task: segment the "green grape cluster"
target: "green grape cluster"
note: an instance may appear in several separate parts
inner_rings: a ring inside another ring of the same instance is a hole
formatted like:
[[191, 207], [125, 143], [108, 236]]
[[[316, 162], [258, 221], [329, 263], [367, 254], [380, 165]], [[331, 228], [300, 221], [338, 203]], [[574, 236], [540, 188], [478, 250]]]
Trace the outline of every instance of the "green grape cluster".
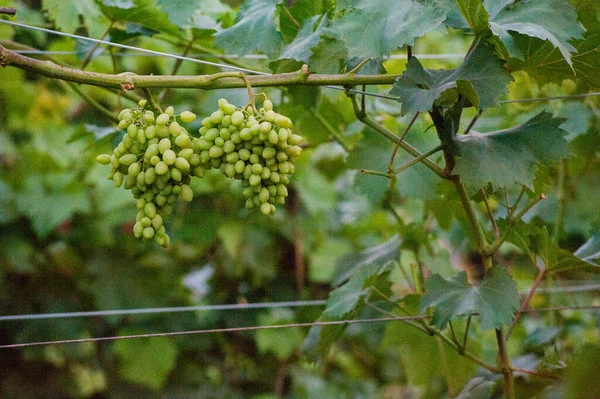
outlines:
[[289, 175], [294, 174], [294, 161], [303, 150], [298, 146], [302, 140], [301, 136], [292, 133], [292, 121], [287, 117], [273, 111], [272, 101], [265, 100], [261, 109], [257, 111], [251, 107], [238, 108], [224, 99], [220, 99], [218, 103], [219, 109], [203, 120], [199, 138], [193, 139], [193, 147], [200, 159], [200, 167], [205, 170], [218, 169], [227, 177], [241, 180], [247, 209], [258, 207], [263, 214], [268, 215], [275, 214], [275, 204], [284, 204], [288, 193], [286, 186], [289, 182]]
[[[146, 110], [146, 100], [141, 100], [136, 109], [123, 109], [118, 116], [120, 129], [126, 129], [126, 133], [112, 154], [101, 154], [96, 159], [99, 163], [113, 166], [109, 175], [116, 187], [122, 186], [131, 192], [136, 201], [138, 211], [133, 229], [134, 236], [147, 240], [151, 240], [164, 247], [169, 247], [170, 240], [162, 221], [172, 213], [174, 204], [179, 197], [189, 202], [193, 197], [193, 192], [189, 185], [190, 177], [198, 174], [203, 175], [204, 170], [200, 165], [200, 156], [192, 149], [192, 139], [186, 130], [177, 121], [173, 107], [168, 107], [165, 112], [157, 115], [151, 110]], [[177, 116], [183, 122], [192, 122], [196, 117], [193, 113], [186, 111]]]

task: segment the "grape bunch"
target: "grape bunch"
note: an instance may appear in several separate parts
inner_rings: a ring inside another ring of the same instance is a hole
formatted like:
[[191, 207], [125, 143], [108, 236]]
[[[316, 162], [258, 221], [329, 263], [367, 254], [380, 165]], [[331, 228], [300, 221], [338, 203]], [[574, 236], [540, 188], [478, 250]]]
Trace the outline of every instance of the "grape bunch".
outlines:
[[218, 168], [225, 176], [242, 181], [243, 194], [246, 199], [246, 208], [250, 209], [258, 207], [263, 214], [268, 215], [275, 214], [275, 204], [284, 204], [288, 193], [286, 186], [289, 182], [289, 175], [294, 174], [294, 160], [303, 150], [298, 145], [302, 141], [302, 137], [291, 132], [292, 123], [289, 118], [273, 111], [272, 101], [265, 100], [260, 110], [248, 106], [239, 109], [225, 99], [218, 99], [219, 108], [208, 117], [202, 120], [202, 126], [199, 131], [201, 137], [193, 139], [193, 147], [200, 160], [200, 168], [207, 170]]
[[[169, 247], [170, 240], [162, 221], [173, 212], [173, 203], [180, 197], [189, 203], [194, 195], [189, 185], [190, 176], [203, 175], [204, 170], [200, 165], [200, 156], [192, 149], [192, 139], [186, 130], [177, 122], [173, 107], [166, 108], [165, 112], [157, 115], [151, 110], [146, 110], [146, 100], [141, 100], [136, 109], [123, 109], [118, 117], [120, 129], [126, 129], [126, 133], [112, 154], [101, 154], [96, 159], [99, 163], [113, 166], [109, 175], [116, 187], [122, 186], [131, 192], [136, 201], [138, 211], [133, 231], [136, 237], [151, 240], [164, 247]], [[186, 111], [177, 116], [183, 122], [192, 122], [196, 117], [193, 113]]]

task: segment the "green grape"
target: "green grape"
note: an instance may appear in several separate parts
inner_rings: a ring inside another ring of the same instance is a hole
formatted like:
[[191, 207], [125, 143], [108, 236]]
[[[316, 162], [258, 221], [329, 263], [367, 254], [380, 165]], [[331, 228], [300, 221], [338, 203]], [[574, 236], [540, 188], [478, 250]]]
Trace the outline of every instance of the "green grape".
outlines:
[[96, 157], [96, 161], [101, 164], [104, 165], [108, 165], [110, 162], [111, 164], [111, 156], [107, 154], [101, 154]]
[[189, 123], [195, 120], [196, 119], [196, 115], [189, 111], [183, 111], [180, 115], [180, 119], [184, 122]]

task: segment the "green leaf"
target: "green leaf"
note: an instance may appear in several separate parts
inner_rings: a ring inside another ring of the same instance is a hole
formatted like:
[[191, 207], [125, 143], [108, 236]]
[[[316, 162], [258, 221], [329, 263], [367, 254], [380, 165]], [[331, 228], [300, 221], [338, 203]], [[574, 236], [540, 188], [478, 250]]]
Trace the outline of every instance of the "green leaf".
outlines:
[[249, 0], [241, 7], [238, 15], [236, 24], [215, 34], [215, 46], [224, 49], [227, 53], [243, 55], [256, 51], [262, 52], [270, 58], [274, 58], [279, 52], [282, 41], [282, 34], [278, 32], [274, 21], [277, 2], [277, 0]]
[[474, 192], [490, 183], [496, 189], [510, 186], [515, 183], [524, 185], [533, 189], [533, 181], [536, 164], [547, 164], [570, 156], [566, 141], [563, 136], [567, 133], [560, 127], [564, 119], [552, 117], [550, 113], [542, 112], [533, 118], [521, 124], [508, 129], [482, 134], [472, 131], [469, 135], [456, 136], [455, 143], [458, 149], [456, 165], [452, 173], [460, 176], [470, 192]]
[[457, 399], [489, 399], [491, 396], [495, 382], [487, 380], [482, 377], [474, 377], [467, 383], [456, 398]]
[[404, 45], [413, 45], [415, 38], [423, 36], [426, 32], [436, 29], [444, 20], [449, 9], [434, 1], [422, 2], [407, 0], [382, 0], [378, 1], [364, 0], [353, 1], [352, 8], [339, 19], [333, 22], [330, 32], [345, 42], [351, 56], [377, 58], [386, 56], [392, 51]]
[[512, 33], [514, 32], [548, 41], [558, 49], [568, 64], [572, 65], [570, 53], [576, 50], [568, 40], [582, 38], [584, 29], [578, 22], [575, 8], [566, 0], [538, 0], [511, 4], [503, 8], [496, 14], [490, 16], [490, 27], [493, 33], [501, 39], [511, 57], [522, 59], [524, 55], [521, 48], [517, 44]]
[[157, 4], [157, 0], [134, 0], [135, 7], [129, 8], [110, 7], [106, 6], [102, 7], [104, 14], [113, 21], [123, 21], [132, 22], [157, 31], [171, 34], [176, 36], [180, 36], [179, 28], [170, 21], [166, 13], [161, 11]]
[[[136, 383], [145, 385], [156, 390], [160, 389], [164, 384], [168, 375], [175, 365], [177, 356], [177, 347], [170, 339], [163, 337], [150, 337], [152, 338], [118, 340], [113, 345], [113, 349], [119, 361], [119, 371], [122, 377], [127, 380]], [[128, 335], [140, 332], [128, 329], [120, 330], [120, 335]]]
[[315, 46], [311, 49], [312, 53], [309, 64], [309, 68], [311, 72], [330, 74], [338, 73], [340, 66], [340, 60], [346, 59], [348, 55], [348, 51], [343, 41], [338, 39], [328, 38], [322, 38], [322, 40]]
[[200, 6], [199, 2], [196, 0], [158, 0], [157, 6], [165, 13], [167, 14], [170, 21], [177, 26], [184, 26], [188, 24], [194, 13]]
[[519, 47], [523, 49], [523, 59], [511, 58], [508, 64], [510, 69], [515, 71], [522, 70], [527, 72], [541, 83], [556, 81], [561, 81], [568, 78], [581, 80], [586, 85], [596, 88], [600, 87], [600, 33], [585, 34], [584, 40], [574, 40], [573, 44], [576, 51], [571, 57], [572, 64], [568, 63], [563, 57], [558, 49], [553, 47], [549, 42], [524, 36], [520, 36], [516, 38]]
[[498, 328], [511, 322], [514, 312], [519, 308], [520, 300], [515, 281], [510, 276], [504, 267], [496, 266], [488, 270], [484, 279], [478, 286], [469, 285], [466, 272], [460, 272], [448, 280], [436, 274], [426, 281], [426, 291], [421, 300], [420, 308], [422, 313], [430, 307], [435, 307], [431, 324], [440, 329], [444, 329], [449, 321], [457, 317], [468, 315], [478, 312], [480, 316], [480, 325], [483, 330]]
[[335, 319], [341, 319], [355, 310], [360, 303], [365, 294], [365, 290], [371, 285], [376, 283], [377, 277], [380, 276], [385, 280], [387, 273], [390, 269], [391, 262], [383, 263], [379, 262], [375, 262], [362, 267], [352, 276], [348, 282], [331, 292], [329, 296], [324, 314]]
[[506, 91], [506, 85], [513, 79], [504, 66], [504, 62], [496, 56], [494, 51], [491, 47], [480, 43], [465, 59], [459, 68], [444, 70], [426, 70], [415, 57], [411, 58], [404, 73], [396, 81], [390, 93], [398, 96], [402, 104], [402, 115], [410, 112], [425, 111], [431, 111], [435, 101], [444, 95], [456, 99], [458, 95], [464, 96], [477, 108], [484, 109], [496, 105], [498, 97]]
[[292, 59], [309, 63], [312, 53], [311, 49], [318, 44], [320, 37], [327, 22], [327, 18], [318, 15], [304, 21], [301, 29], [293, 41], [287, 46], [283, 50], [278, 59]]
[[480, 35], [490, 29], [495, 36], [499, 37], [511, 57], [523, 59], [525, 47], [519, 45], [518, 40], [519, 34], [547, 41], [558, 50], [568, 65], [572, 65], [571, 54], [576, 49], [568, 42], [572, 39], [581, 39], [584, 29], [578, 22], [575, 8], [566, 0], [543, 0], [515, 2], [507, 0], [500, 1], [492, 0], [459, 0], [456, 6], [474, 33]]
[[102, 15], [101, 14], [99, 9], [93, 0], [86, 0], [67, 2], [60, 0], [42, 0], [42, 8], [47, 11], [49, 18], [53, 20], [57, 28], [62, 31], [69, 33], [74, 33], [80, 25], [79, 15], [84, 17], [84, 23], [92, 22]]
[[600, 385], [592, 381], [600, 381], [600, 367], [598, 367], [598, 359], [600, 356], [600, 347], [596, 344], [587, 343], [581, 346], [577, 352], [573, 357], [573, 363], [568, 366], [566, 378], [566, 399], [594, 399], [600, 397]]
[[600, 271], [600, 234], [597, 233], [572, 254], [568, 251], [557, 247], [555, 248], [556, 254], [556, 262], [549, 267], [549, 271], [555, 272], [564, 271], [581, 270], [598, 274]]
[[[346, 328], [346, 324], [336, 324], [332, 325], [316, 325], [312, 327], [304, 341], [301, 349], [302, 353], [322, 363], [327, 356], [332, 345], [342, 335]], [[316, 321], [331, 321], [332, 319], [323, 315]]]
[[355, 274], [362, 268], [373, 263], [385, 263], [398, 259], [400, 255], [401, 238], [397, 235], [395, 235], [383, 243], [373, 247], [368, 248], [359, 252], [345, 255], [337, 259], [335, 272], [332, 283], [333, 286], [338, 286]]

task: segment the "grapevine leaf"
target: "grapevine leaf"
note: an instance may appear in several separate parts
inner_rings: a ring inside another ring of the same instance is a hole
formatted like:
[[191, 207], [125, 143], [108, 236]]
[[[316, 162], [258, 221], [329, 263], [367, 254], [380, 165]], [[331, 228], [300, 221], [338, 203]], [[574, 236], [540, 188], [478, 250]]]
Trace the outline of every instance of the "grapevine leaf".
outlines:
[[340, 66], [340, 60], [345, 59], [348, 55], [348, 51], [343, 41], [338, 39], [328, 38], [323, 38], [318, 44], [311, 49], [312, 53], [309, 63], [309, 68], [311, 72], [326, 73], [338, 73]]
[[[113, 349], [119, 360], [119, 372], [126, 380], [148, 386], [154, 389], [158, 389], [162, 387], [165, 382], [168, 375], [175, 365], [177, 357], [177, 347], [170, 339], [163, 337], [153, 337], [141, 340], [119, 340], [114, 343]], [[138, 332], [125, 329], [119, 332], [123, 335], [128, 335]]]
[[457, 399], [489, 399], [492, 393], [495, 382], [487, 380], [482, 377], [474, 377], [467, 383], [456, 398]]
[[516, 42], [523, 51], [523, 59], [511, 58], [508, 64], [511, 70], [522, 70], [527, 72], [541, 83], [563, 80], [569, 78], [578, 78], [587, 85], [596, 88], [600, 87], [600, 33], [586, 34], [583, 40], [573, 40], [576, 53], [571, 56], [572, 65], [568, 63], [563, 57], [558, 49], [553, 47], [551, 43], [534, 38], [520, 35], [515, 38]]
[[332, 24], [331, 34], [338, 37], [345, 42], [351, 56], [355, 56], [377, 58], [386, 56], [392, 51], [404, 45], [413, 45], [415, 38], [422, 36], [427, 32], [436, 29], [444, 20], [449, 9], [436, 2], [420, 2], [408, 0], [383, 0], [379, 1], [363, 0], [358, 0], [353, 2], [350, 10]]
[[566, 0], [544, 0], [515, 2], [508, 0], [459, 0], [456, 5], [465, 20], [464, 25], [470, 27], [475, 34], [480, 35], [489, 29], [496, 36], [501, 40], [510, 57], [524, 59], [524, 47], [518, 44], [518, 36], [523, 35], [549, 42], [551, 46], [557, 49], [568, 65], [572, 66], [571, 55], [576, 49], [568, 42], [572, 39], [580, 39], [584, 30], [583, 26], [578, 23], [575, 7]]
[[491, 14], [490, 27], [493, 33], [501, 39], [511, 57], [520, 58], [524, 57], [522, 50], [517, 44], [511, 32], [518, 33], [548, 41], [558, 49], [568, 64], [572, 65], [570, 53], [576, 50], [568, 41], [574, 38], [581, 39], [584, 29], [578, 22], [575, 8], [566, 0], [537, 0], [539, 1], [520, 2], [506, 6], [496, 13]]
[[47, 11], [50, 19], [54, 20], [56, 27], [60, 30], [70, 33], [74, 33], [80, 25], [79, 16], [84, 16], [84, 20], [86, 24], [101, 15], [100, 11], [93, 0], [85, 0], [73, 2], [65, 2], [61, 0], [43, 0], [42, 5], [43, 9]]
[[[331, 325], [316, 325], [311, 328], [303, 343], [301, 350], [304, 354], [322, 362], [323, 359], [327, 357], [329, 350], [333, 344], [342, 334], [346, 328], [346, 324], [335, 324]], [[332, 321], [332, 319], [323, 315], [316, 321]]]
[[[283, 50], [278, 59], [292, 59], [308, 63], [312, 54], [311, 48], [317, 45], [324, 28], [327, 23], [327, 18], [317, 15], [303, 22], [302, 27], [293, 41], [287, 46]], [[321, 21], [317, 24], [317, 23], [321, 17]]]
[[299, 21], [304, 21], [314, 16], [325, 14], [327, 6], [324, 1], [304, 0], [295, 0], [290, 8], [284, 3], [277, 6], [280, 10], [279, 15], [279, 28], [283, 36], [284, 41], [289, 43], [295, 38], [301, 28], [297, 25]]
[[421, 300], [420, 308], [422, 313], [430, 307], [435, 307], [431, 324], [440, 329], [444, 329], [449, 321], [457, 317], [467, 315], [478, 312], [480, 316], [480, 325], [483, 330], [498, 328], [503, 324], [509, 324], [514, 312], [519, 308], [520, 300], [515, 282], [504, 268], [496, 266], [488, 270], [484, 279], [478, 286], [469, 285], [466, 272], [459, 272], [447, 280], [437, 274], [428, 279], [426, 283], [426, 291]]
[[456, 137], [456, 145], [458, 150], [456, 164], [453, 173], [459, 175], [469, 190], [473, 192], [491, 183], [494, 188], [508, 187], [514, 183], [521, 184], [533, 189], [533, 179], [536, 168], [535, 164], [546, 164], [550, 162], [558, 161], [571, 155], [565, 139], [566, 132], [560, 126], [565, 120], [561, 118], [553, 118], [551, 113], [543, 112], [533, 118], [521, 124], [508, 129], [482, 134], [472, 131], [470, 134]]
[[103, 0], [103, 4], [107, 6], [116, 7], [126, 9], [135, 7], [133, 0]]
[[336, 263], [335, 274], [331, 284], [336, 287], [348, 279], [352, 275], [362, 268], [369, 264], [377, 262], [384, 263], [391, 261], [398, 258], [400, 254], [400, 249], [401, 241], [398, 235], [394, 235], [388, 240], [383, 243], [373, 247], [368, 248], [359, 252], [345, 255], [339, 258]]
[[463, 95], [475, 106], [482, 109], [495, 105], [499, 96], [506, 90], [506, 85], [513, 79], [503, 66], [504, 62], [497, 57], [492, 48], [481, 43], [466, 57], [462, 65], [456, 69], [440, 70], [433, 70], [425, 69], [415, 57], [411, 58], [403, 75], [397, 79], [390, 93], [398, 96], [402, 104], [402, 113], [432, 110], [435, 101], [444, 95], [455, 98], [459, 95]]
[[199, 7], [198, 0], [158, 0], [157, 4], [163, 12], [167, 14], [170, 21], [177, 26], [183, 26], [188, 25], [193, 14]]
[[278, 54], [282, 43], [282, 35], [277, 30], [274, 19], [276, 10], [277, 0], [249, 0], [240, 9], [237, 19], [236, 24], [215, 34], [215, 46], [223, 49], [227, 52], [233, 54], [244, 55], [254, 51], [260, 51], [272, 58]]
[[340, 319], [344, 317], [355, 310], [360, 303], [365, 294], [366, 289], [373, 284], [380, 285], [383, 281], [375, 281], [381, 279], [386, 280], [392, 262], [380, 263], [382, 262], [375, 262], [362, 267], [354, 273], [350, 280], [330, 293], [324, 313], [330, 317]]
[[600, 273], [600, 234], [597, 233], [572, 254], [568, 251], [556, 247], [557, 257], [557, 261], [549, 269], [549, 271], [568, 271], [580, 269], [589, 272], [596, 273], [596, 274]]
[[117, 7], [111, 7], [103, 6], [103, 12], [113, 21], [123, 21], [132, 22], [154, 30], [171, 34], [176, 36], [180, 36], [179, 28], [170, 21], [168, 16], [157, 7], [156, 0], [134, 0], [135, 7], [125, 9]]

